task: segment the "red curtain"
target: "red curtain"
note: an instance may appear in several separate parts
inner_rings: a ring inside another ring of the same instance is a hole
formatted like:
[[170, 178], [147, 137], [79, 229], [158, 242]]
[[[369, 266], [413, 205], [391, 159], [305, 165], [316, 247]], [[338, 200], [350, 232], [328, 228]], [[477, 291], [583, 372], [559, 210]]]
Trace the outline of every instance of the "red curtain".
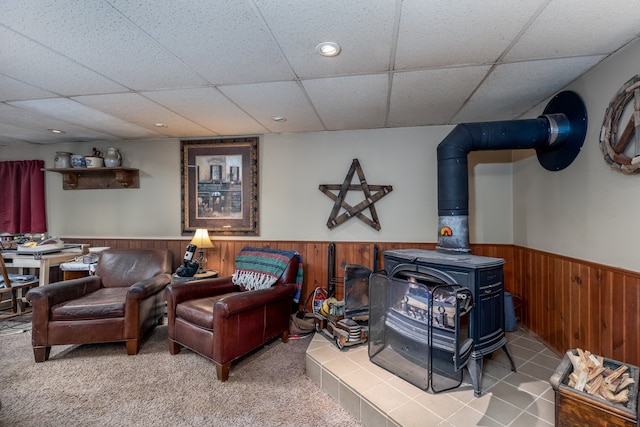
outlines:
[[24, 160], [22, 161], [10, 161], [0, 162], [0, 232], [15, 233], [42, 233], [47, 231], [45, 197], [44, 174], [44, 160]]

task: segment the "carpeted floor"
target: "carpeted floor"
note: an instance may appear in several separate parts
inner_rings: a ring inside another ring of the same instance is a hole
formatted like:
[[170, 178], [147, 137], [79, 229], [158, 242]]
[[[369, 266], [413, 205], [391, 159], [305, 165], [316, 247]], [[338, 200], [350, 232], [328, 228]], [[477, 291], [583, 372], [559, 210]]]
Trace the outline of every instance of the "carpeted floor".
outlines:
[[0, 426], [202, 426], [361, 426], [358, 422], [327, 395], [318, 389], [305, 375], [305, 353], [310, 338], [291, 340], [286, 344], [277, 340], [233, 364], [229, 380], [223, 384], [216, 379], [214, 366], [210, 361], [186, 349], [172, 357], [168, 351], [166, 326], [157, 326], [143, 344], [137, 356], [127, 356], [124, 343], [53, 347], [49, 361], [36, 364], [33, 359], [29, 324], [4, 319], [0, 324], [0, 403]]

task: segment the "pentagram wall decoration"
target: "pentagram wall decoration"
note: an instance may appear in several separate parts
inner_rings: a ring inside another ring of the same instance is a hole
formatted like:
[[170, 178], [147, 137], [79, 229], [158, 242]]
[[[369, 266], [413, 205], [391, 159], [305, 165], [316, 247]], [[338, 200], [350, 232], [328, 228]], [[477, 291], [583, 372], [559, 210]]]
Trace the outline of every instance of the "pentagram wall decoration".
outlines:
[[[600, 138], [600, 146], [606, 162], [616, 169], [626, 174], [640, 174], [640, 76], [636, 75], [624, 84], [611, 101], [606, 111]], [[626, 113], [629, 117], [623, 131], [619, 133], [619, 126], [626, 109], [630, 110]]]
[[[378, 231], [381, 229], [374, 203], [381, 199], [393, 189], [391, 185], [368, 185], [358, 159], [353, 159], [351, 166], [342, 185], [338, 184], [324, 184], [319, 186], [319, 189], [335, 202], [327, 223], [327, 228], [332, 229], [353, 217], [357, 217], [368, 225]], [[356, 205], [352, 206], [344, 201], [349, 190], [363, 191], [364, 196], [364, 200]], [[356, 172], [360, 181], [360, 185], [351, 184], [353, 177]], [[371, 219], [362, 213], [367, 208], [370, 210]], [[345, 209], [343, 213], [338, 215], [341, 209]], [[338, 191], [337, 195], [331, 191]]]

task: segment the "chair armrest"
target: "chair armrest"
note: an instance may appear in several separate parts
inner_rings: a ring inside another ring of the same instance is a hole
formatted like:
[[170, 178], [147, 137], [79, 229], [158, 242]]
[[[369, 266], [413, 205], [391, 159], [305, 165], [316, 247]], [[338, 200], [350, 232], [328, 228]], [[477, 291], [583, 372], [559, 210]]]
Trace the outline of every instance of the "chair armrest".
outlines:
[[78, 298], [102, 288], [102, 282], [100, 276], [89, 276], [76, 279], [54, 283], [47, 285], [33, 288], [27, 292], [26, 297], [32, 306], [32, 342], [47, 343], [47, 324], [51, 307], [60, 303]]
[[167, 273], [162, 273], [150, 278], [142, 280], [130, 286], [127, 292], [127, 299], [141, 300], [162, 291], [171, 281], [171, 275]]
[[97, 290], [103, 286], [99, 276], [88, 276], [85, 277], [59, 282], [33, 288], [27, 293], [26, 298], [34, 307], [43, 301], [47, 302], [48, 307], [67, 301], [79, 298]]
[[191, 282], [175, 283], [170, 284], [166, 288], [166, 295], [168, 306], [174, 306], [184, 301], [201, 298], [233, 292], [238, 292], [238, 287], [232, 283], [232, 276], [225, 276], [225, 277], [206, 279]]
[[230, 317], [238, 313], [258, 307], [264, 306], [272, 302], [284, 299], [293, 298], [296, 292], [296, 287], [293, 285], [281, 285], [283, 284], [264, 289], [248, 291], [230, 294], [219, 299], [214, 306], [214, 325], [217, 319]]

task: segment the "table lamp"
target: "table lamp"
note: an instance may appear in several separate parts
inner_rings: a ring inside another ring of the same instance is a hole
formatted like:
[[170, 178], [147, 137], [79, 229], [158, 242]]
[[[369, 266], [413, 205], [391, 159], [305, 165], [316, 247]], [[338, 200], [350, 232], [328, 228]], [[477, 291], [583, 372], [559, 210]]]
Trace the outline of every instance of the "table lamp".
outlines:
[[197, 274], [204, 273], [204, 267], [207, 262], [207, 258], [204, 253], [204, 248], [215, 248], [208, 234], [208, 229], [196, 229], [195, 234], [190, 243], [198, 247], [198, 255], [193, 261], [198, 263], [199, 267]]

